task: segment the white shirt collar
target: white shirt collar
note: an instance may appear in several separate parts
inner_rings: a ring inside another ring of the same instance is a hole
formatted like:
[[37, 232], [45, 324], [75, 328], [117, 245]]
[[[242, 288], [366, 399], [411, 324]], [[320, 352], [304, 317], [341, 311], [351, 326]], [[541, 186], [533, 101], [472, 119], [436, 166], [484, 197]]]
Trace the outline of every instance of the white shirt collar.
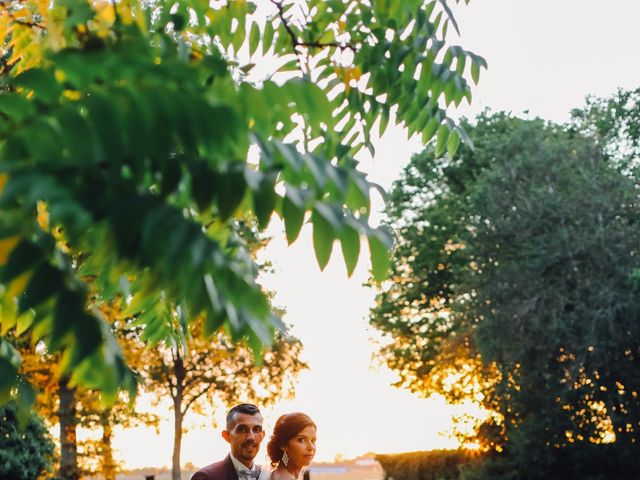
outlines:
[[[237, 474], [241, 471], [248, 468], [233, 455], [233, 453], [229, 453], [233, 464]], [[256, 470], [256, 465], [254, 461], [249, 469], [250, 470]]]

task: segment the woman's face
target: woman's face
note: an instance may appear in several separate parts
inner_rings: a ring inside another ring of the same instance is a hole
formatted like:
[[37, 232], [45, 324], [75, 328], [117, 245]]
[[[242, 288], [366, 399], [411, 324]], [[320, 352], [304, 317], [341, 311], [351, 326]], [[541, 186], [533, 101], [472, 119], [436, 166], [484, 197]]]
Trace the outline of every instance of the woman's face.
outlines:
[[316, 451], [316, 429], [312, 426], [307, 426], [291, 439], [286, 444], [284, 449], [289, 457], [289, 462], [290, 462], [299, 467], [304, 467], [309, 465], [313, 459]]

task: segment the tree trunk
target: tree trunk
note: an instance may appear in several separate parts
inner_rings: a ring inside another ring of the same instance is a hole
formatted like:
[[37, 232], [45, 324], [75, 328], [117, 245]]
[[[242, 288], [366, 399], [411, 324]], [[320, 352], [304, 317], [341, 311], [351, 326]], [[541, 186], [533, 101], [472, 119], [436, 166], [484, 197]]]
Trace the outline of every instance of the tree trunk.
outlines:
[[174, 411], [174, 440], [172, 460], [172, 480], [181, 480], [181, 460], [180, 462], [181, 452], [182, 428], [183, 416], [178, 407]]
[[181, 480], [181, 464], [180, 460], [181, 454], [182, 427], [183, 419], [182, 405], [184, 388], [184, 382], [186, 375], [184, 364], [178, 349], [174, 353], [173, 373], [175, 378], [175, 389], [173, 397], [174, 409], [174, 442], [172, 460], [172, 480]]
[[102, 437], [102, 457], [101, 461], [102, 465], [102, 474], [105, 480], [116, 480], [116, 465], [113, 457], [112, 440], [112, 428], [110, 416], [111, 412], [111, 409], [107, 409], [101, 413], [100, 420], [103, 434]]
[[75, 388], [69, 388], [68, 383], [68, 377], [62, 377], [59, 382], [59, 403], [60, 441], [61, 451], [59, 476], [63, 480], [79, 480], [79, 475], [76, 434], [77, 418], [75, 394]]

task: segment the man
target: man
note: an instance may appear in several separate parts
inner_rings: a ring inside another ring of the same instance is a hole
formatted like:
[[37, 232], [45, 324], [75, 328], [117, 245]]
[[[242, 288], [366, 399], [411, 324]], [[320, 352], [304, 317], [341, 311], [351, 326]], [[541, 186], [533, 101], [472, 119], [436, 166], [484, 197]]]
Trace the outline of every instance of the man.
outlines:
[[265, 433], [262, 427], [262, 417], [258, 408], [251, 404], [240, 404], [233, 407], [228, 413], [226, 419], [226, 429], [222, 432], [222, 436], [230, 445], [230, 454], [223, 460], [212, 464], [199, 470], [192, 476], [191, 480], [258, 480], [261, 471], [260, 467], [254, 464], [254, 459], [258, 453], [261, 441], [265, 438]]

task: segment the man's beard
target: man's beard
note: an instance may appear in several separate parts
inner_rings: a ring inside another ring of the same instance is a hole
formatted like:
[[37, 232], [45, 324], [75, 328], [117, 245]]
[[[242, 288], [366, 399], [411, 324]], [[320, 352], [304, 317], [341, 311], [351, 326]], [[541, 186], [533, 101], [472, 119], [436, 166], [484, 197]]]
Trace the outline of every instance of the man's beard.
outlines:
[[258, 446], [256, 442], [246, 442], [242, 444], [242, 448], [245, 449], [252, 448], [257, 448]]

